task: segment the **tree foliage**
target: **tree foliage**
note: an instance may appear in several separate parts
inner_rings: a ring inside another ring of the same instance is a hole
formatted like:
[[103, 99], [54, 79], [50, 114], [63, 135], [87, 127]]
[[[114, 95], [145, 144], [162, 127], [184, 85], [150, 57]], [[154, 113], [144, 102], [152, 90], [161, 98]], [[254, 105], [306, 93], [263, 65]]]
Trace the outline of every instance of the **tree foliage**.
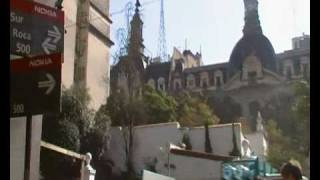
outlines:
[[271, 120], [268, 121], [266, 126], [268, 134], [269, 144], [268, 160], [276, 167], [279, 167], [282, 163], [287, 161], [291, 159], [297, 159], [305, 168], [305, 161], [309, 153], [310, 141], [310, 93], [309, 84], [302, 82], [297, 82], [294, 86], [294, 99], [289, 112], [291, 118], [286, 120], [289, 127], [285, 128], [278, 125], [277, 121]]
[[[60, 113], [50, 113], [44, 114], [43, 121], [42, 139], [48, 142], [59, 146], [63, 148], [84, 154], [85, 153], [89, 152], [93, 155], [93, 159], [92, 163], [95, 164], [102, 153], [105, 145], [105, 137], [109, 126], [108, 121], [110, 121], [108, 117], [98, 113], [94, 119], [94, 111], [88, 107], [90, 101], [90, 97], [87, 90], [80, 90], [73, 87], [67, 89], [63, 87], [61, 101], [62, 108]], [[46, 179], [50, 178], [55, 179], [70, 179], [79, 176], [80, 168], [80, 162], [64, 155], [59, 154], [50, 150], [42, 150], [41, 155], [41, 164], [40, 164], [42, 173]]]
[[279, 169], [283, 163], [288, 161], [293, 158], [299, 160], [300, 162], [304, 160], [303, 158], [294, 148], [291, 142], [289, 137], [284, 136], [281, 130], [277, 125], [277, 123], [273, 120], [269, 120], [267, 123], [266, 128], [268, 135], [269, 144], [268, 155], [267, 159], [274, 167]]
[[149, 86], [145, 86], [143, 94], [143, 99], [148, 117], [148, 123], [152, 124], [166, 122], [171, 122], [176, 120], [176, 108], [177, 104], [174, 98], [161, 91], [157, 91], [152, 88]]
[[177, 120], [180, 124], [182, 126], [202, 126], [207, 123], [208, 125], [217, 124], [220, 120], [214, 113], [212, 109], [208, 105], [206, 101], [207, 100], [202, 99], [199, 97], [192, 96], [186, 92], [183, 92], [176, 98], [178, 106], [177, 107], [177, 114], [178, 118]]
[[241, 117], [242, 113], [241, 112], [241, 108], [240, 104], [236, 102], [229, 96], [217, 97], [212, 97], [214, 96], [210, 97], [209, 96], [208, 102], [209, 106], [213, 109], [214, 109], [217, 116], [221, 119], [220, 123], [231, 123], [233, 122], [240, 117]]
[[133, 98], [130, 103], [121, 92], [116, 92], [110, 95], [108, 102], [106, 106], [106, 110], [112, 121], [112, 126], [125, 126], [129, 125], [129, 118], [135, 117], [133, 123], [134, 125], [149, 124], [162, 123], [175, 121], [176, 117], [176, 103], [173, 97], [167, 95], [163, 92], [157, 91], [152, 88], [146, 85], [143, 89], [141, 98]]

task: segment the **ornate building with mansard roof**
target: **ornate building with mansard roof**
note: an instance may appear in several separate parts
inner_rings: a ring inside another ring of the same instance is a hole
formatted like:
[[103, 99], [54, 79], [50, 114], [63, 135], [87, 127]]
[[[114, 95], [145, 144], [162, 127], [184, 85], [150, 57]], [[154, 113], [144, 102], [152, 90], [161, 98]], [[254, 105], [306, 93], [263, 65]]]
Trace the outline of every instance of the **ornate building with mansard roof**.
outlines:
[[[209, 103], [218, 104], [220, 103], [209, 102], [214, 100], [228, 98], [239, 106], [240, 115], [246, 117], [253, 130], [255, 130], [256, 124], [255, 120], [259, 110], [264, 120], [268, 118], [264, 110], [266, 108], [272, 109], [270, 102], [272, 98], [281, 94], [293, 95], [293, 81], [305, 79], [309, 83], [310, 69], [310, 36], [304, 34], [300, 37], [296, 37], [292, 39], [292, 49], [282, 53], [276, 54], [272, 45], [268, 38], [264, 35], [260, 23], [258, 13], [258, 4], [257, 0], [244, 0], [245, 8], [245, 24], [243, 30], [243, 35], [233, 48], [228, 62], [208, 65], [203, 65], [202, 60], [201, 53], [193, 53], [189, 50], [180, 51], [175, 47], [169, 62], [157, 63], [148, 64], [144, 69], [144, 82], [157, 89], [172, 94], [186, 90], [195, 93], [200, 93], [204, 94], [208, 97]], [[214, 107], [217, 114], [220, 109]], [[221, 109], [227, 109], [230, 107], [224, 107]]]
[[198, 93], [204, 93], [209, 97], [209, 101], [215, 99], [231, 98], [234, 102], [240, 105], [241, 115], [247, 118], [251, 125], [252, 129], [256, 129], [255, 121], [258, 111], [262, 110], [262, 116], [266, 115], [262, 109], [269, 105], [270, 99], [280, 94], [287, 94], [292, 95], [293, 91], [292, 85], [295, 80], [299, 80], [306, 79], [309, 83], [310, 69], [310, 36], [304, 34], [300, 37], [296, 37], [292, 39], [292, 49], [282, 53], [276, 54], [272, 45], [268, 38], [263, 34], [258, 15], [258, 4], [257, 0], [244, 0], [245, 8], [245, 24], [243, 30], [243, 35], [233, 48], [228, 62], [208, 65], [202, 65], [201, 54], [198, 53], [194, 54], [189, 50], [185, 50], [181, 52], [175, 47], [169, 62], [154, 64], [149, 65], [146, 69], [146, 82], [153, 87], [159, 90], [163, 90], [173, 94], [182, 90], [186, 90]]

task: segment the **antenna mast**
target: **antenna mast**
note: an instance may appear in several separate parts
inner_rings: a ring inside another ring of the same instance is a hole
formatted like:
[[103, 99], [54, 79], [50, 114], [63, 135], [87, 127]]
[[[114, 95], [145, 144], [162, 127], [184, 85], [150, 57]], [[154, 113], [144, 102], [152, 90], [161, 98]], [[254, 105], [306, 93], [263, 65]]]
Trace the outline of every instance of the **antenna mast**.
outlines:
[[163, 62], [167, 61], [168, 56], [167, 58], [166, 40], [165, 30], [164, 15], [164, 0], [161, 0], [160, 13], [160, 26], [159, 33], [158, 50], [158, 56], [160, 57], [160, 61]]

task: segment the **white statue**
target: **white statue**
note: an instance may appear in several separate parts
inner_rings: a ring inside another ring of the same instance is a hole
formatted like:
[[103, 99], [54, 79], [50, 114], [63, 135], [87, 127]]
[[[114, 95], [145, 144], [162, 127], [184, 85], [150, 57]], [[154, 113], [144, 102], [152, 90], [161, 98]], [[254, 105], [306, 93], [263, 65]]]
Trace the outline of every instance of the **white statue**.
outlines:
[[243, 158], [250, 158], [251, 154], [250, 147], [250, 142], [246, 139], [245, 138], [242, 142], [243, 152], [243, 156], [242, 154]]
[[92, 168], [92, 165], [91, 167], [90, 163], [92, 159], [92, 157], [91, 153], [87, 152], [89, 153], [86, 153], [86, 160], [85, 158], [86, 165], [84, 171], [84, 178], [82, 179], [87, 180], [94, 180], [96, 172], [96, 170]]
[[257, 119], [257, 123], [256, 128], [257, 132], [263, 132], [264, 130], [263, 124], [262, 123], [262, 119], [260, 111], [258, 111]]

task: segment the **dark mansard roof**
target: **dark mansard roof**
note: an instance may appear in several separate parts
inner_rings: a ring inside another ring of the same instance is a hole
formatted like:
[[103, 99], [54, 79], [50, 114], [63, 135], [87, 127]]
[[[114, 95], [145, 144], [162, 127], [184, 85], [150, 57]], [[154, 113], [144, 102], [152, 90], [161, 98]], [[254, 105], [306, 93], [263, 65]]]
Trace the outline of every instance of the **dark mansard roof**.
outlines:
[[160, 77], [164, 77], [166, 79], [168, 78], [170, 70], [170, 62], [164, 62], [162, 63], [155, 63], [148, 65], [145, 72], [146, 72], [145, 76], [147, 80], [151, 78], [153, 78], [155, 80], [159, 78]]
[[274, 72], [276, 72], [276, 57], [273, 46], [272, 45], [268, 38], [262, 34], [251, 34], [249, 35], [244, 35], [237, 43], [233, 49], [229, 61], [229, 75], [232, 75], [237, 71], [241, 70], [242, 64], [245, 58], [252, 53], [254, 53], [261, 61], [263, 67], [270, 70]]
[[184, 71], [185, 73], [194, 72], [208, 71], [213, 70], [219, 69], [223, 69], [228, 67], [228, 63], [217, 63], [219, 64], [215, 64], [202, 66], [190, 68], [185, 69]]

